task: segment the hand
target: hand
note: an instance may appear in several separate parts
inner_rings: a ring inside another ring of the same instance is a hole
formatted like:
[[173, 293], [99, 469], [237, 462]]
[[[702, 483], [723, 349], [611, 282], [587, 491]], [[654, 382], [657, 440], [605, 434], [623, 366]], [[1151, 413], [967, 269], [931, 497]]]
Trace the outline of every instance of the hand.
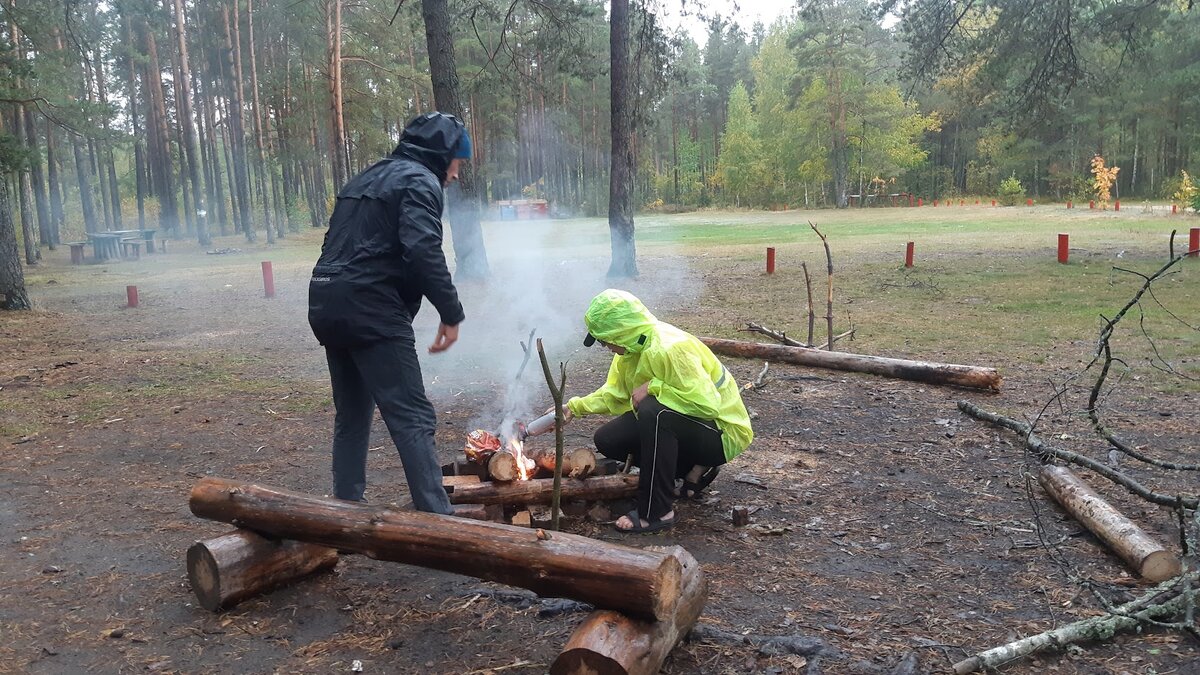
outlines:
[[647, 382], [636, 389], [632, 394], [631, 398], [634, 407], [637, 408], [648, 395], [648, 387], [649, 383]]
[[433, 343], [428, 350], [431, 354], [445, 351], [449, 348], [457, 341], [459, 332], [458, 325], [449, 326], [440, 322], [438, 332]]

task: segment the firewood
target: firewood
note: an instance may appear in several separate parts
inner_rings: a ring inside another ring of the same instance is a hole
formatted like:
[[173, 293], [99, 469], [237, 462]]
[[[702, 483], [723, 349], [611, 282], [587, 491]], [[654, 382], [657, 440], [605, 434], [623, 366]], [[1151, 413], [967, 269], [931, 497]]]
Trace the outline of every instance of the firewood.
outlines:
[[702, 341], [715, 353], [742, 358], [765, 359], [807, 366], [866, 373], [933, 384], [953, 385], [984, 389], [999, 390], [1002, 379], [995, 369], [983, 367], [918, 361], [819, 350], [806, 348], [704, 337]]
[[487, 473], [494, 481], [508, 482], [513, 481], [519, 478], [518, 461], [517, 457], [511, 453], [506, 451], [500, 451], [493, 454], [487, 462]]
[[749, 524], [750, 514], [749, 508], [745, 506], [733, 506], [731, 514], [731, 522], [736, 527], [742, 527]]
[[707, 583], [699, 564], [691, 554], [676, 545], [667, 550], [682, 566], [682, 592], [674, 613], [655, 622], [633, 618], [612, 610], [598, 610], [589, 615], [576, 629], [550, 668], [551, 675], [653, 675], [658, 673], [670, 652], [687, 634], [697, 622], [707, 597]]
[[333, 568], [338, 563], [338, 555], [335, 549], [297, 541], [271, 540], [248, 530], [240, 529], [215, 538], [197, 542], [188, 549], [186, 558], [189, 581], [200, 606], [213, 612], [230, 607], [241, 601], [317, 572]]
[[444, 488], [448, 488], [447, 492], [452, 492], [454, 487], [462, 485], [474, 484], [478, 484], [480, 480], [479, 476], [472, 475], [466, 476], [461, 475], [457, 476], [443, 476], [442, 484]]
[[1038, 477], [1040, 483], [1049, 495], [1075, 518], [1099, 538], [1143, 578], [1155, 582], [1167, 580], [1181, 573], [1181, 565], [1178, 555], [1166, 549], [1137, 525], [1123, 515], [1095, 492], [1071, 470], [1063, 466], [1047, 465], [1042, 467]]
[[[596, 472], [597, 460], [594, 452], [587, 448], [575, 448], [564, 451], [562, 476], [573, 478], [585, 478]], [[538, 467], [553, 472], [555, 464], [555, 450], [550, 450], [543, 452], [531, 452], [532, 458]]]
[[193, 487], [190, 500], [191, 511], [198, 517], [233, 523], [275, 537], [304, 541], [345, 551], [361, 553], [377, 559], [417, 565], [525, 588], [545, 597], [567, 597], [651, 620], [671, 617], [680, 598], [681, 565], [676, 558], [660, 551], [648, 551], [560, 532], [537, 534], [526, 528], [420, 512], [402, 512], [358, 502], [344, 501], [216, 478], [204, 478]]
[[531, 527], [533, 522], [531, 513], [527, 510], [522, 510], [513, 515], [511, 522], [512, 525], [522, 527]]
[[[554, 479], [533, 479], [508, 483], [492, 482], [483, 482], [477, 485], [456, 486], [454, 491], [449, 496], [451, 503], [512, 504], [526, 505], [533, 504], [550, 504]], [[562, 499], [595, 500], [609, 500], [631, 497], [637, 494], [638, 477], [625, 474], [618, 474], [609, 476], [562, 480]]]

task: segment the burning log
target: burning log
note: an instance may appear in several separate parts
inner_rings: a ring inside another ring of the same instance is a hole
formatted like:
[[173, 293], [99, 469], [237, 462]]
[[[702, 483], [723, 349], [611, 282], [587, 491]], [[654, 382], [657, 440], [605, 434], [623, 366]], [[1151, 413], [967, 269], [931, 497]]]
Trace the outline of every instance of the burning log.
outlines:
[[512, 453], [505, 451], [499, 451], [491, 455], [487, 462], [487, 472], [493, 481], [509, 482], [521, 479], [520, 464], [521, 460], [529, 461], [523, 457], [519, 458]]
[[1181, 564], [1178, 556], [1165, 548], [1096, 493], [1071, 470], [1061, 466], [1047, 465], [1042, 467], [1038, 477], [1040, 483], [1049, 495], [1075, 518], [1097, 536], [1145, 579], [1155, 582], [1165, 581], [1181, 574]]
[[295, 541], [271, 540], [248, 530], [240, 529], [215, 538], [197, 542], [188, 549], [186, 557], [189, 581], [199, 604], [212, 612], [232, 606], [243, 600], [320, 571], [333, 568], [339, 562], [336, 549]]
[[[597, 467], [597, 459], [595, 453], [587, 448], [576, 448], [564, 451], [562, 476], [573, 478], [585, 478], [593, 474]], [[532, 458], [538, 467], [550, 472], [554, 472], [555, 462], [555, 450], [552, 449], [546, 452], [532, 453]]]
[[631, 618], [615, 611], [601, 610], [593, 612], [579, 625], [550, 669], [551, 675], [653, 675], [659, 672], [666, 658], [675, 646], [695, 625], [702, 611], [707, 595], [707, 584], [699, 564], [691, 554], [675, 545], [666, 551], [682, 566], [682, 592], [675, 610], [669, 617], [652, 622]]
[[[457, 485], [449, 497], [452, 504], [474, 503], [485, 504], [551, 504], [553, 489], [553, 479], [532, 479], [508, 483], [484, 482], [477, 485]], [[581, 479], [563, 479], [561, 488], [562, 500], [609, 500], [632, 497], [637, 494], [638, 476], [625, 474]]]
[[400, 512], [361, 503], [322, 498], [283, 490], [208, 477], [193, 486], [189, 507], [197, 517], [237, 524], [276, 537], [298, 540], [362, 554], [381, 560], [412, 564], [529, 589], [545, 597], [565, 597], [648, 619], [666, 619], [674, 615], [681, 591], [681, 566], [677, 558], [662, 552], [637, 549], [565, 533], [548, 533], [507, 525], [420, 512]]
[[952, 385], [984, 389], [999, 390], [1002, 376], [992, 368], [918, 361], [819, 350], [802, 347], [766, 344], [743, 341], [704, 337], [702, 341], [715, 353], [742, 358], [765, 359], [808, 366], [865, 373], [942, 385]]

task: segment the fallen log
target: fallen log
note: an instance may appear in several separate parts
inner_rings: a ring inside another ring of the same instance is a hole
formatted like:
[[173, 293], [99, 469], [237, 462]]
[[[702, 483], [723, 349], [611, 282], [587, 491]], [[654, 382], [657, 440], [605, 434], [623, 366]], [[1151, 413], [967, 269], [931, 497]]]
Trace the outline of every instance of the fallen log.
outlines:
[[671, 617], [679, 600], [681, 567], [677, 559], [662, 552], [642, 550], [580, 536], [419, 512], [400, 512], [361, 503], [322, 498], [284, 490], [215, 478], [204, 478], [193, 487], [189, 508], [198, 517], [231, 523], [273, 536], [318, 544], [379, 559], [417, 565], [525, 588], [545, 597], [567, 597], [651, 620]]
[[490, 478], [495, 481], [508, 482], [520, 479], [519, 459], [512, 453], [505, 451], [497, 451], [487, 460], [487, 473]]
[[807, 366], [866, 373], [933, 384], [950, 385], [984, 389], [1000, 390], [1001, 378], [998, 372], [992, 368], [918, 361], [819, 350], [800, 347], [704, 337], [700, 339], [715, 353], [742, 358], [765, 359]]
[[[506, 483], [494, 482], [483, 482], [477, 485], [461, 485], [456, 487], [449, 497], [452, 504], [476, 503], [481, 504], [550, 504], [553, 490], [553, 479], [533, 479]], [[638, 477], [634, 475], [617, 474], [608, 476], [591, 477], [586, 479], [563, 479], [561, 488], [562, 500], [610, 500], [636, 496]]]
[[333, 568], [338, 563], [338, 555], [335, 549], [297, 541], [268, 539], [252, 531], [240, 529], [218, 537], [194, 543], [187, 551], [186, 563], [190, 584], [200, 606], [211, 611], [228, 608], [247, 598], [255, 596], [317, 572]]
[[688, 633], [697, 622], [707, 597], [707, 583], [699, 564], [691, 554], [681, 547], [675, 546], [666, 550], [682, 567], [682, 590], [678, 604], [671, 616], [655, 622], [636, 619], [611, 610], [595, 610], [578, 626], [550, 668], [550, 675], [656, 675], [670, 652]]
[[1155, 582], [1165, 581], [1180, 574], [1181, 564], [1178, 556], [1161, 545], [1137, 525], [1104, 500], [1071, 470], [1063, 466], [1045, 465], [1039, 472], [1038, 480], [1047, 493], [1076, 519], [1099, 538], [1143, 578]]

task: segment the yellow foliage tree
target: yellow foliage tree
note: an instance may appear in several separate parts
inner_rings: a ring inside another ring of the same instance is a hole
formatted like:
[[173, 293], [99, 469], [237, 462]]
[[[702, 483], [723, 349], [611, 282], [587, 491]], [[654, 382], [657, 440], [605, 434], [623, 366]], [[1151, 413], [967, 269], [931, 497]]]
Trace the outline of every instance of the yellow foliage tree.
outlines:
[[1191, 205], [1198, 191], [1198, 189], [1193, 182], [1191, 177], [1186, 170], [1183, 170], [1178, 190], [1171, 196], [1173, 203], [1177, 205], [1179, 209], [1184, 210]]
[[1103, 157], [1097, 154], [1093, 158], [1091, 162], [1091, 170], [1093, 177], [1092, 186], [1098, 203], [1101, 209], [1106, 209], [1111, 196], [1111, 187], [1115, 183], [1117, 175], [1120, 169], [1116, 166], [1106, 167]]

